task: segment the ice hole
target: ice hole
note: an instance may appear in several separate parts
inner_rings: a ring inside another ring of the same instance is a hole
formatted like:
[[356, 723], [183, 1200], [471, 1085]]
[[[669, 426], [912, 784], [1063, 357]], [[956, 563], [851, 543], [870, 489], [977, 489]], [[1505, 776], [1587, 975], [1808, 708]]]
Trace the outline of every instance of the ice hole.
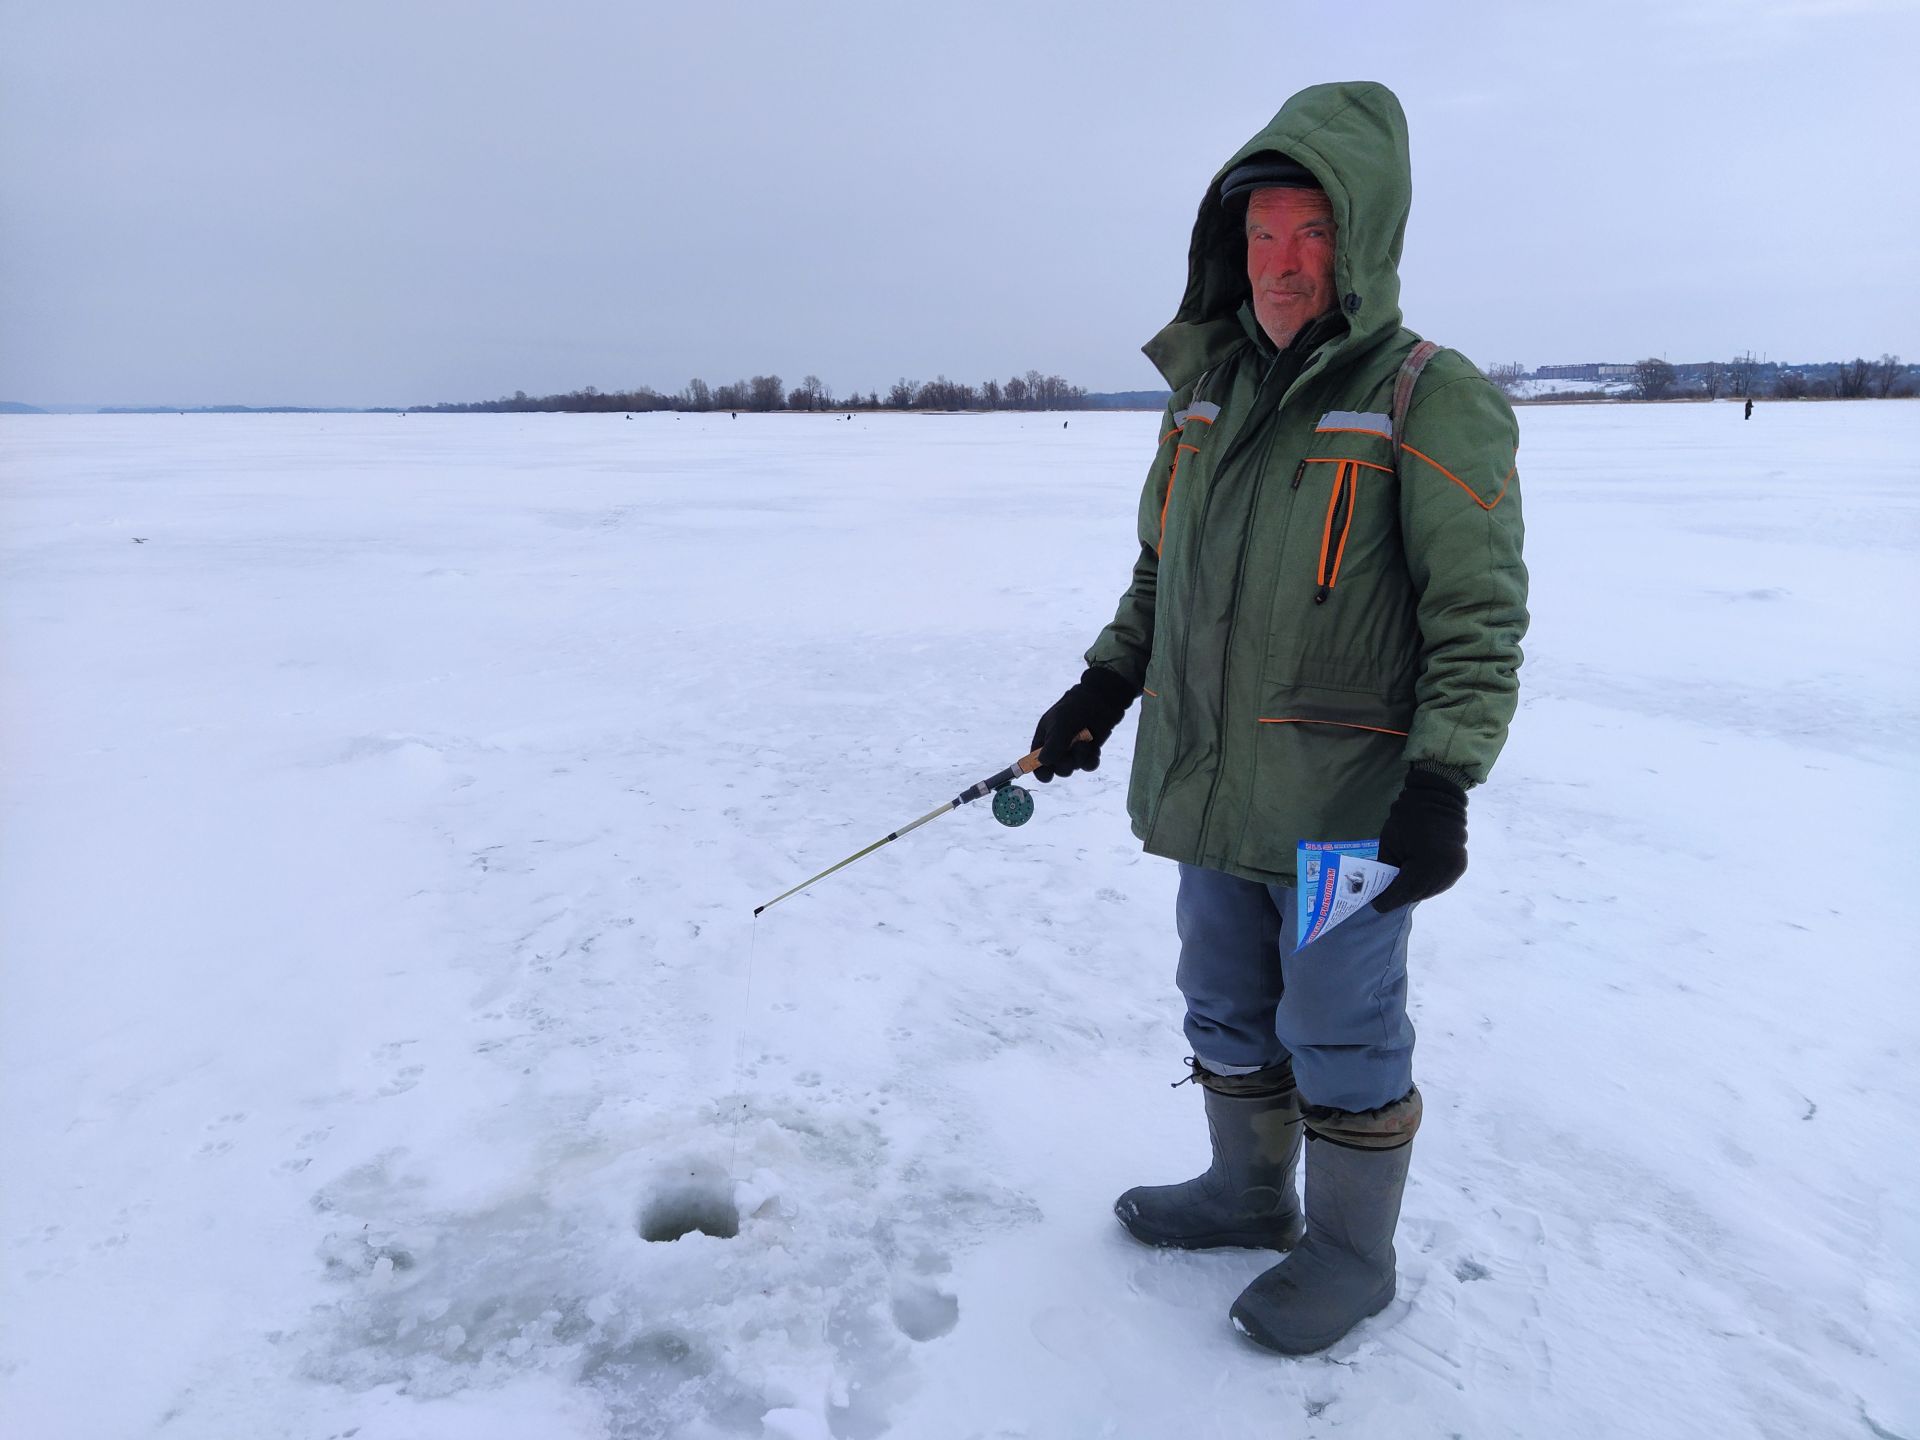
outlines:
[[942, 1337], [954, 1329], [959, 1319], [959, 1303], [957, 1297], [943, 1293], [928, 1285], [910, 1284], [896, 1287], [892, 1299], [892, 1313], [896, 1324], [911, 1340], [925, 1342]]
[[740, 1218], [731, 1183], [724, 1175], [689, 1171], [684, 1178], [665, 1183], [643, 1208], [637, 1225], [640, 1236], [648, 1242], [671, 1242], [695, 1231], [718, 1238], [734, 1238], [739, 1232]]

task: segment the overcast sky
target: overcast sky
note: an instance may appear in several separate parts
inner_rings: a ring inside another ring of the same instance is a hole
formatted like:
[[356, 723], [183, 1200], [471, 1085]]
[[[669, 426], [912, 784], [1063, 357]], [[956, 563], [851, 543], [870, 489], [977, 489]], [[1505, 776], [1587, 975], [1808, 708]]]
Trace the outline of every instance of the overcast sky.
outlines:
[[1914, 99], [1920, 8], [1911, 0], [1596, 0], [1592, 3], [927, 4], [352, 0], [7, 0], [0, 8], [0, 399], [40, 403], [409, 404], [556, 390], [816, 373], [840, 392], [944, 374], [972, 381], [1037, 367], [1098, 390], [1157, 384], [1138, 348], [1178, 304], [1193, 210], [1216, 166], [1301, 86], [1369, 78], [1395, 88], [1411, 119], [1415, 196], [1402, 277], [1408, 324], [1482, 362], [1721, 358], [1748, 348], [1793, 361], [1920, 351]]

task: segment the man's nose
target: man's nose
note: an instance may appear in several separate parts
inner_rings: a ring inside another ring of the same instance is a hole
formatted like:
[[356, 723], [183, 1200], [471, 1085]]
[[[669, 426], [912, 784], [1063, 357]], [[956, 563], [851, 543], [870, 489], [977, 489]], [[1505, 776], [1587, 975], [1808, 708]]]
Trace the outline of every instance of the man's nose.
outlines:
[[1297, 272], [1301, 267], [1301, 248], [1297, 241], [1286, 241], [1272, 247], [1269, 257], [1268, 273], [1280, 276], [1286, 276]]

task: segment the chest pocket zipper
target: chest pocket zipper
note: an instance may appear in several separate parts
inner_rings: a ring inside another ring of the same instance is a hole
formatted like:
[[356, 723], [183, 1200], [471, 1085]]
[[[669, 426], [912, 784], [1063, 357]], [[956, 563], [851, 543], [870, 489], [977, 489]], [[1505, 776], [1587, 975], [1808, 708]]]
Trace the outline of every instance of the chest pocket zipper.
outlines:
[[1316, 579], [1315, 604], [1325, 603], [1337, 581], [1353, 519], [1360, 466], [1351, 461], [1342, 461], [1338, 463], [1324, 523]]
[[[1210, 429], [1219, 414], [1219, 405], [1197, 400], [1175, 415], [1176, 428], [1161, 438], [1162, 442], [1178, 436], [1160, 516], [1159, 540], [1155, 547], [1156, 556], [1163, 553], [1167, 518], [1176, 483], [1183, 453], [1199, 454], [1199, 446], [1188, 441], [1186, 437], [1191, 424], [1198, 422]], [[1196, 439], [1205, 432], [1196, 432]]]

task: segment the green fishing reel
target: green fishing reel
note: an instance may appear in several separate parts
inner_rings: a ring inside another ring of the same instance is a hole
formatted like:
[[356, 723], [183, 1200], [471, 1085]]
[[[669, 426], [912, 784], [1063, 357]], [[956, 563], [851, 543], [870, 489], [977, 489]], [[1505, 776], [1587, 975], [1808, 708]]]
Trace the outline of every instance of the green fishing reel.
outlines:
[[993, 817], [1002, 824], [1011, 827], [1023, 825], [1032, 817], [1035, 807], [1031, 793], [1019, 786], [1009, 785], [995, 791], [992, 802]]

